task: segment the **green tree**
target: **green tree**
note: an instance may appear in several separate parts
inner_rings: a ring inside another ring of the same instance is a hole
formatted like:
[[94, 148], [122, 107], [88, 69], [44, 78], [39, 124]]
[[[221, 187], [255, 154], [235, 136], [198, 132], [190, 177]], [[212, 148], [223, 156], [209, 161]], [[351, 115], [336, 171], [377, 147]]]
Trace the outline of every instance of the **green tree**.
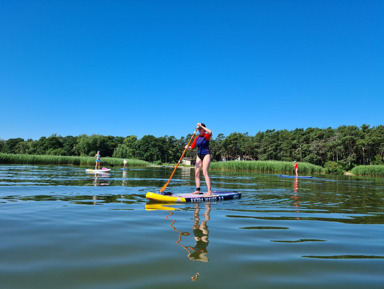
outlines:
[[224, 134], [220, 133], [220, 135], [219, 133], [215, 139], [211, 138], [210, 143], [210, 148], [212, 160], [216, 161], [220, 161], [223, 159], [224, 151], [223, 146], [223, 142], [225, 139], [225, 138]]
[[0, 139], [0, 152], [3, 152], [3, 149], [5, 145], [6, 141], [2, 139]]
[[52, 135], [46, 139], [45, 146], [46, 144], [46, 151], [53, 151], [58, 150], [63, 148], [63, 138], [60, 136], [56, 136], [58, 135], [54, 134]]
[[63, 145], [64, 155], [69, 156], [76, 155], [75, 150], [75, 149], [77, 142], [77, 138], [72, 136], [67, 136], [63, 138]]
[[145, 135], [135, 143], [135, 154], [138, 159], [144, 160], [150, 162], [161, 161], [161, 150], [158, 144], [158, 140], [152, 135]]
[[165, 140], [164, 155], [162, 158], [162, 161], [166, 163], [174, 163], [178, 161], [181, 153], [179, 151], [178, 140], [173, 136], [167, 137], [169, 136], [165, 136]]
[[2, 151], [5, 153], [13, 154], [17, 153], [18, 145], [19, 143], [23, 143], [24, 141], [24, 139], [22, 138], [11, 138], [6, 141], [4, 146], [3, 147]]
[[225, 157], [230, 160], [233, 160], [238, 158], [243, 159], [245, 155], [246, 156], [248, 157], [251, 153], [249, 149], [250, 145], [250, 139], [248, 135], [248, 133], [233, 133], [223, 140], [222, 145]]

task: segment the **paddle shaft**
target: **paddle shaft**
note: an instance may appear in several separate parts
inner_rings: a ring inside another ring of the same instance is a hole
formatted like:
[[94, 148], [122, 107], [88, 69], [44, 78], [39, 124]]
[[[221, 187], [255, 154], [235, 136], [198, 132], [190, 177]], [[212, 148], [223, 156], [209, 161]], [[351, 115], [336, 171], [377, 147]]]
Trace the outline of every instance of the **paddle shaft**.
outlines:
[[172, 173], [169, 179], [165, 185], [160, 189], [160, 192], [163, 192], [166, 188], [171, 180], [176, 170], [185, 154], [191, 142], [195, 135], [198, 128], [196, 128], [192, 136], [187, 145], [187, 149], [186, 147], [185, 149], [181, 156]]

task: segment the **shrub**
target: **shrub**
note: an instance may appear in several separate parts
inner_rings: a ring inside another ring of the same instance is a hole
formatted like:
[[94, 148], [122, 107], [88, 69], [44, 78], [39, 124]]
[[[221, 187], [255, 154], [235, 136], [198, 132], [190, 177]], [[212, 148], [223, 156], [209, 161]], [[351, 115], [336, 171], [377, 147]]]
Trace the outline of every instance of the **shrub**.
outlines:
[[329, 161], [325, 163], [324, 168], [326, 173], [331, 174], [343, 174], [344, 172], [344, 171], [341, 165], [340, 166], [337, 162], [331, 161]]
[[361, 166], [357, 166], [351, 170], [351, 173], [362, 176], [384, 176], [384, 165], [363, 165]]

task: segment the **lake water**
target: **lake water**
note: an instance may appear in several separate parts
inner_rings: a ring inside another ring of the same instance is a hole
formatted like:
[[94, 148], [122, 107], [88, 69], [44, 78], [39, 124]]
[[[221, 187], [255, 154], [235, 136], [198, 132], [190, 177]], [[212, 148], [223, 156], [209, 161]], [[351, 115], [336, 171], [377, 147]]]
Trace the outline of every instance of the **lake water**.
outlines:
[[[171, 168], [132, 169], [124, 173], [115, 168], [112, 173], [97, 176], [85, 173], [85, 168], [68, 166], [50, 166], [0, 165], [0, 288], [87, 288], [91, 289], [162, 288], [307, 288], [384, 288], [384, 179], [321, 176], [310, 179], [285, 179], [271, 174], [211, 172], [213, 190], [236, 190], [242, 193], [242, 199], [210, 203], [167, 205], [159, 205], [147, 202], [145, 192], [159, 190], [166, 182], [172, 172]], [[179, 168], [166, 191], [187, 193], [194, 190], [194, 170]]]

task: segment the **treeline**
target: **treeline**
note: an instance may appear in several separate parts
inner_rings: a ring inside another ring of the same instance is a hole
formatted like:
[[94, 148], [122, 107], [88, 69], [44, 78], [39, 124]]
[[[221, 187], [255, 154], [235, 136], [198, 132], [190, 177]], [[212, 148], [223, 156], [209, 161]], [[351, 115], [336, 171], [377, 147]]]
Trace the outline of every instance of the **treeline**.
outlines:
[[[31, 164], [35, 165], [39, 164], [44, 165], [68, 165], [93, 166], [95, 165], [95, 161], [94, 157], [80, 156], [66, 156], [44, 155], [11, 154], [0, 153], [0, 164]], [[112, 167], [117, 166], [121, 167], [123, 163], [123, 159], [117, 158], [106, 157], [102, 159], [102, 166], [107, 166]], [[150, 166], [151, 164], [147, 162], [140, 160], [131, 159], [127, 159], [127, 165], [136, 167], [141, 166]]]
[[[233, 133], [227, 136], [220, 134], [214, 135], [210, 143], [213, 161], [232, 160], [260, 160], [299, 161], [327, 167], [326, 163], [344, 170], [349, 170], [358, 165], [384, 164], [384, 126], [371, 127], [367, 124], [360, 127], [354, 126], [341, 126], [336, 129], [332, 128], [322, 129], [318, 128], [296, 129], [291, 131], [287, 130], [268, 130], [251, 136], [246, 133]], [[156, 137], [151, 135], [146, 135], [139, 139], [135, 136], [119, 137], [112, 136], [92, 135], [69, 136], [63, 137], [55, 134], [48, 137], [42, 137], [38, 140], [15, 138], [0, 141], [0, 152], [14, 154], [27, 154], [73, 156], [93, 156], [100, 149], [102, 157], [133, 158], [151, 162], [173, 163], [177, 162], [183, 150], [191, 135], [178, 139], [173, 136]], [[196, 152], [188, 152], [186, 156], [194, 157]]]

